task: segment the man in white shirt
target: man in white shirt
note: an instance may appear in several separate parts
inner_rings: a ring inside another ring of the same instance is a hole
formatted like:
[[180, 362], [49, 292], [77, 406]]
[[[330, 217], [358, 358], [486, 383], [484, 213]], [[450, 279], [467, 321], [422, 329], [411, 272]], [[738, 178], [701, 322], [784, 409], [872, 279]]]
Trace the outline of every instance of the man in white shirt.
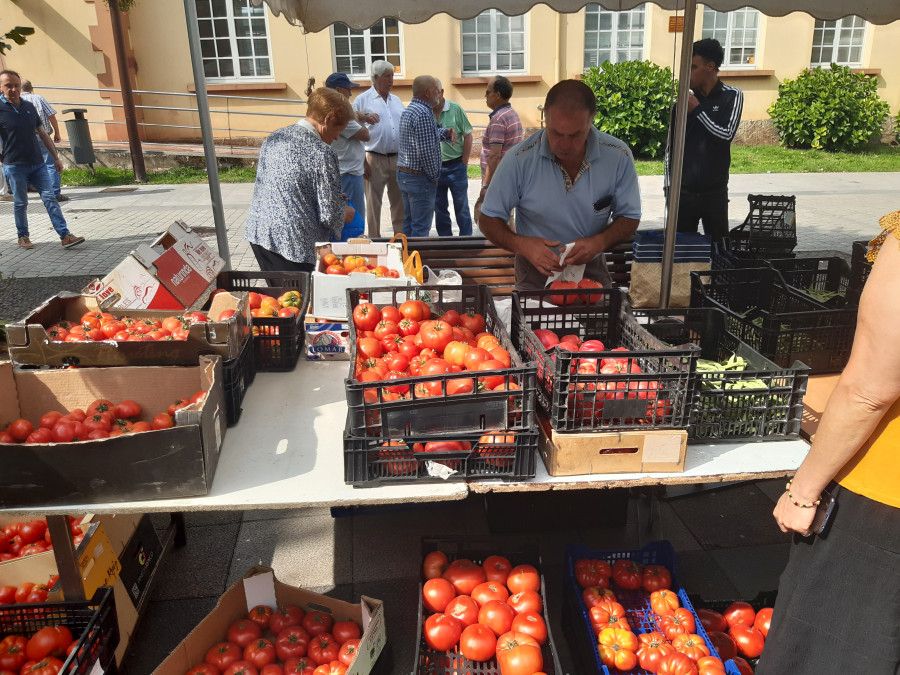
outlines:
[[383, 195], [386, 186], [390, 204], [392, 227], [395, 234], [403, 231], [404, 211], [400, 189], [397, 180], [397, 154], [399, 150], [399, 128], [404, 106], [398, 97], [390, 93], [393, 84], [394, 66], [389, 61], [379, 60], [372, 63], [371, 74], [373, 86], [359, 95], [353, 104], [353, 109], [366, 113], [375, 113], [380, 121], [367, 125], [371, 136], [365, 146], [369, 175], [365, 184], [366, 220], [370, 237], [380, 237], [381, 212]]

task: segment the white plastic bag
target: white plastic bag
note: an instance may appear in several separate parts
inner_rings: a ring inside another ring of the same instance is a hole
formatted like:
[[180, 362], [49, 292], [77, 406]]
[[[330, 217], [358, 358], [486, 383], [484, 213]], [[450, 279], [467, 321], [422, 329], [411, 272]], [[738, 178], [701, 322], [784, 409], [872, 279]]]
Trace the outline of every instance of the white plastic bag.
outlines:
[[[460, 274], [453, 270], [443, 270], [436, 272], [427, 266], [424, 266], [425, 277], [425, 286], [447, 285], [452, 286], [462, 286], [462, 278]], [[442, 296], [445, 302], [462, 302], [462, 293], [458, 291], [446, 293]]]

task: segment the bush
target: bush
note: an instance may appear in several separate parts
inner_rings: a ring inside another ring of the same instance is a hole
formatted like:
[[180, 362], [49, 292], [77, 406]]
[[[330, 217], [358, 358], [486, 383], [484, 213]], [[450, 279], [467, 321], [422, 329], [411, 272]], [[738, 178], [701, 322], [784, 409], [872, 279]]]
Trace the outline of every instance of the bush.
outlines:
[[832, 64], [830, 69], [817, 68], [802, 73], [794, 80], [786, 80], [780, 85], [778, 98], [770, 107], [768, 112], [780, 134], [782, 143], [788, 147], [821, 149], [831, 151], [843, 151], [857, 149], [869, 142], [875, 136], [881, 134], [882, 125], [889, 113], [889, 105], [878, 97], [875, 78], [859, 73], [852, 73], [849, 67]]
[[582, 76], [583, 81], [595, 92], [598, 110], [594, 123], [597, 128], [618, 138], [629, 145], [635, 155], [657, 157], [664, 151], [669, 123], [670, 110], [673, 98], [672, 92], [677, 86], [677, 82], [673, 83], [672, 71], [647, 61], [628, 61], [616, 64], [606, 62], [599, 67], [592, 68]]

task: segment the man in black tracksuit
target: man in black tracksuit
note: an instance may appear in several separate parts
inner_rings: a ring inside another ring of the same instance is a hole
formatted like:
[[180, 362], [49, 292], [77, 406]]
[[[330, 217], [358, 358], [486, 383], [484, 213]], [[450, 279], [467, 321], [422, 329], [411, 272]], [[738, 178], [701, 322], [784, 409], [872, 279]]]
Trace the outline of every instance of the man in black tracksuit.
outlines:
[[[743, 97], [741, 90], [722, 83], [717, 76], [725, 53], [717, 40], [707, 38], [694, 43], [690, 80], [691, 95], [688, 101], [684, 157], [677, 228], [678, 232], [697, 232], [699, 221], [703, 222], [704, 233], [714, 242], [728, 239], [728, 183], [731, 158], [730, 146], [741, 120]], [[674, 125], [674, 112], [673, 108], [666, 158], [666, 193], [670, 182], [670, 155]]]

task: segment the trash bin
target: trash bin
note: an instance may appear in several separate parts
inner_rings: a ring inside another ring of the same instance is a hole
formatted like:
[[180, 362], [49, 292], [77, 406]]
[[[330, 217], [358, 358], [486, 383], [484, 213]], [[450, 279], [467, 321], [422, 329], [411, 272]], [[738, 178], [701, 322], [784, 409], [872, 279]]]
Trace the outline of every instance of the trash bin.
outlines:
[[96, 160], [93, 148], [88, 122], [85, 117], [86, 109], [63, 109], [62, 114], [73, 113], [75, 119], [66, 119], [65, 124], [75, 164], [88, 164], [93, 172], [93, 164]]

